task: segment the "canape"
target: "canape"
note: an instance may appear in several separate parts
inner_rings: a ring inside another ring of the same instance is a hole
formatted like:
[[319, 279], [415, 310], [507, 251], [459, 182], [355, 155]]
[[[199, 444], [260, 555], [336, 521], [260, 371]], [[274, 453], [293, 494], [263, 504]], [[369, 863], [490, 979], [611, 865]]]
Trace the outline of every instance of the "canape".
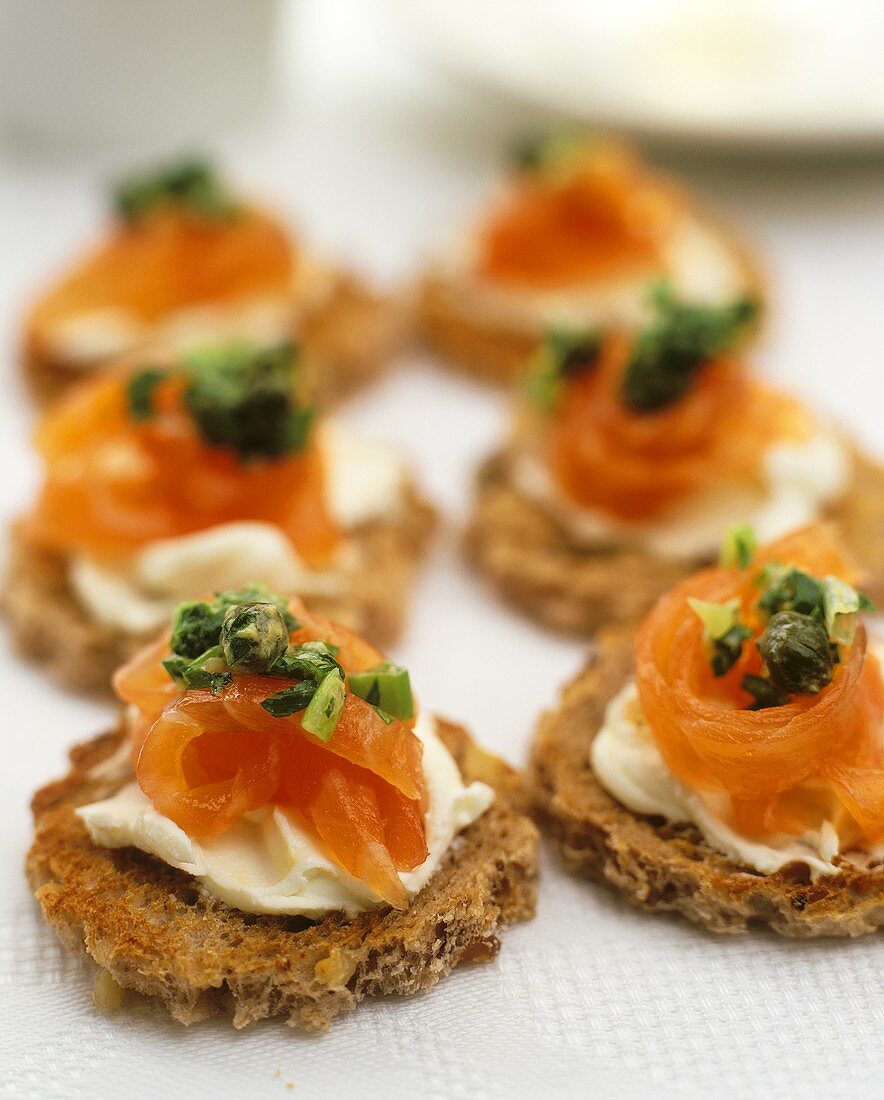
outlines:
[[420, 312], [424, 337], [448, 362], [482, 378], [505, 383], [516, 377], [549, 328], [635, 326], [647, 319], [648, 288], [665, 279], [681, 298], [700, 305], [719, 305], [741, 296], [761, 297], [761, 279], [744, 246], [719, 224], [695, 208], [688, 196], [670, 181], [655, 174], [628, 149], [613, 141], [569, 132], [531, 143], [520, 149], [510, 179], [482, 217], [432, 263], [423, 283]]
[[586, 669], [565, 690], [557, 708], [542, 718], [533, 749], [529, 781], [540, 820], [572, 869], [611, 886], [639, 908], [677, 912], [715, 932], [736, 932], [761, 924], [790, 937], [857, 936], [884, 925], [884, 692], [881, 643], [867, 632], [860, 615], [872, 605], [854, 585], [856, 569], [830, 526], [814, 526], [795, 532], [758, 550], [747, 527], [729, 532], [724, 565], [703, 570], [681, 581], [660, 599], [633, 635], [621, 628], [604, 636]]
[[884, 472], [825, 421], [788, 396], [751, 377], [739, 348], [756, 310], [752, 299], [740, 299], [719, 307], [690, 307], [662, 286], [655, 291], [655, 317], [636, 331], [553, 332], [533, 361], [508, 443], [481, 467], [466, 544], [471, 557], [502, 593], [547, 626], [583, 633], [611, 621], [635, 619], [677, 578], [714, 558], [722, 529], [747, 516], [765, 541], [824, 516], [837, 520], [849, 545], [867, 571], [867, 583], [877, 599], [884, 591]]
[[401, 344], [405, 320], [402, 305], [373, 292], [356, 276], [325, 263], [301, 246], [276, 216], [232, 193], [206, 163], [183, 163], [124, 182], [115, 193], [115, 219], [100, 242], [36, 299], [25, 318], [24, 361], [38, 397], [48, 397], [126, 354], [160, 347], [186, 350], [194, 344], [236, 338], [265, 344], [297, 340], [304, 350], [308, 386], [321, 403], [332, 401], [377, 376]]
[[35, 507], [14, 528], [3, 602], [18, 648], [46, 664], [62, 683], [81, 688], [106, 687], [111, 671], [158, 629], [177, 601], [208, 589], [224, 589], [255, 580], [308, 597], [312, 607], [328, 612], [383, 645], [395, 638], [402, 625], [412, 582], [434, 523], [434, 512], [420, 496], [401, 456], [387, 445], [362, 440], [337, 421], [319, 422], [299, 391], [297, 352], [289, 345], [269, 349], [227, 343], [195, 349], [187, 354], [124, 363], [70, 389], [45, 416], [35, 435], [46, 474]]
[[246, 590], [179, 605], [165, 634], [117, 672], [113, 685], [124, 706], [118, 730], [74, 749], [70, 774], [37, 793], [33, 802], [37, 833], [27, 861], [28, 877], [47, 919], [68, 946], [88, 953], [100, 967], [96, 994], [103, 1006], [120, 1002], [124, 988], [153, 998], [185, 1025], [211, 1014], [229, 1014], [237, 1028], [269, 1016], [284, 1016], [293, 1027], [319, 1031], [368, 995], [416, 993], [433, 985], [459, 963], [493, 957], [502, 925], [533, 916], [538, 834], [529, 820], [514, 808], [520, 797], [518, 777], [501, 761], [479, 749], [461, 728], [418, 709], [407, 673], [354, 633], [269, 590]]

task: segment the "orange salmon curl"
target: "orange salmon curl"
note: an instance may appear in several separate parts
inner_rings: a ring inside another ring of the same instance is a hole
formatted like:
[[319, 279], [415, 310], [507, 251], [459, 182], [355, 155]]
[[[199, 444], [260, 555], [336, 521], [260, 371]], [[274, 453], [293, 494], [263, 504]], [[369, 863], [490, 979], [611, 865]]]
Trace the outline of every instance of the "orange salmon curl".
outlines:
[[499, 283], [543, 290], [567, 287], [597, 279], [629, 277], [662, 270], [663, 251], [684, 203], [675, 188], [650, 174], [628, 150], [612, 142], [573, 141], [553, 163], [520, 173], [480, 230], [478, 270], [485, 278]]
[[171, 203], [135, 220], [118, 222], [100, 245], [34, 304], [27, 322], [28, 338], [35, 354], [41, 354], [46, 336], [61, 322], [97, 310], [122, 309], [149, 325], [180, 309], [264, 295], [290, 293], [297, 266], [297, 251], [287, 231], [273, 217], [256, 208], [240, 206], [229, 216], [211, 219]]
[[747, 570], [717, 567], [690, 576], [660, 599], [638, 630], [635, 645], [636, 680], [642, 713], [670, 770], [685, 784], [701, 793], [729, 795], [734, 828], [750, 837], [776, 833], [799, 835], [818, 829], [826, 819], [836, 827], [843, 846], [874, 843], [884, 838], [884, 685], [878, 660], [869, 649], [865, 629], [859, 624], [851, 646], [843, 646], [831, 682], [816, 694], [795, 695], [787, 704], [748, 711], [751, 698], [740, 686], [744, 675], [761, 673], [762, 661], [755, 642], [748, 642], [735, 666], [721, 677], [713, 676], [701, 623], [687, 604], [689, 596], [717, 603], [739, 599], [742, 619], [756, 636], [763, 626], [757, 610], [759, 572], [766, 562], [780, 562], [816, 576], [831, 575], [850, 582], [855, 570], [829, 527], [812, 525], [771, 544], [758, 553]]
[[743, 362], [733, 354], [722, 354], [705, 363], [686, 393], [664, 408], [650, 412], [633, 410], [623, 399], [621, 387], [636, 337], [618, 332], [605, 339], [596, 363], [566, 380], [543, 441], [550, 467], [561, 490], [580, 506], [601, 511], [624, 521], [651, 520], [707, 484], [755, 481], [759, 478], [765, 451], [778, 440], [807, 438], [813, 422], [797, 401], [749, 378]]
[[[180, 690], [159, 662], [171, 652], [167, 638], [148, 646], [114, 675], [114, 689], [121, 701], [136, 709], [137, 716], [131, 726], [137, 782], [156, 808], [198, 841], [224, 833], [246, 812], [280, 806], [314, 837], [330, 858], [392, 905], [403, 908], [409, 899], [398, 873], [413, 869], [428, 857], [424, 820], [425, 797], [421, 742], [414, 732], [414, 719], [385, 721], [371, 705], [348, 691], [334, 734], [325, 743], [303, 729], [300, 713], [276, 719], [260, 705], [285, 684], [278, 678], [265, 675], [235, 675], [229, 687], [217, 695], [208, 690]], [[378, 665], [383, 659], [381, 654], [352, 631], [308, 611], [297, 598], [288, 607], [299, 623], [288, 639], [293, 646], [316, 640], [337, 647], [337, 659], [347, 675]]]
[[121, 368], [75, 386], [49, 411], [36, 430], [35, 443], [45, 465], [45, 482], [26, 526], [26, 535], [36, 544], [65, 554], [82, 553], [95, 556], [128, 555], [155, 541], [183, 536], [224, 523], [247, 520], [269, 522], [285, 532], [296, 549], [310, 565], [326, 564], [339, 544], [340, 534], [328, 512], [324, 490], [326, 474], [322, 450], [313, 432], [302, 450], [286, 456], [243, 463], [233, 451], [206, 443], [182, 402], [186, 381], [173, 369], [154, 392], [154, 414], [148, 419], [134, 420], [127, 403], [127, 387], [135, 371]]

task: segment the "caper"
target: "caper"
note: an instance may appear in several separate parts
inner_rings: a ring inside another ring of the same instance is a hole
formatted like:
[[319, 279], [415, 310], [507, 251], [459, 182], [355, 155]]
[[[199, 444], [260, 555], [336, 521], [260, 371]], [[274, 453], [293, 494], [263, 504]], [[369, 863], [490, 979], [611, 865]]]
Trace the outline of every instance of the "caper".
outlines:
[[826, 630], [818, 620], [794, 611], [782, 611], [773, 615], [758, 642], [758, 647], [764, 661], [770, 681], [784, 692], [803, 694], [817, 693], [831, 681], [834, 667], [833, 656]]
[[274, 604], [267, 602], [252, 602], [232, 607], [225, 614], [221, 629], [221, 646], [228, 665], [233, 672], [264, 672], [285, 651], [288, 644], [289, 631], [281, 612]]

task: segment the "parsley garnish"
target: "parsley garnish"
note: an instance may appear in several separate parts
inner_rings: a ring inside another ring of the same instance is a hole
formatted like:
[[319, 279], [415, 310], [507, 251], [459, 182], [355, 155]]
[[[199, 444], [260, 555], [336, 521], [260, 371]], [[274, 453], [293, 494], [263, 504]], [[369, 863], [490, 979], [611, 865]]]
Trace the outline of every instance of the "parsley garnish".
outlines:
[[134, 222], [162, 207], [177, 205], [188, 209], [206, 218], [216, 220], [230, 217], [237, 210], [234, 201], [209, 165], [201, 161], [187, 161], [155, 171], [141, 173], [119, 184], [115, 192], [115, 209], [123, 221]]
[[637, 412], [655, 412], [678, 400], [690, 387], [698, 370], [711, 358], [738, 343], [758, 314], [759, 304], [754, 299], [744, 298], [722, 307], [691, 305], [677, 301], [670, 288], [664, 284], [653, 291], [653, 303], [657, 312], [656, 320], [640, 332], [621, 384], [624, 403]]

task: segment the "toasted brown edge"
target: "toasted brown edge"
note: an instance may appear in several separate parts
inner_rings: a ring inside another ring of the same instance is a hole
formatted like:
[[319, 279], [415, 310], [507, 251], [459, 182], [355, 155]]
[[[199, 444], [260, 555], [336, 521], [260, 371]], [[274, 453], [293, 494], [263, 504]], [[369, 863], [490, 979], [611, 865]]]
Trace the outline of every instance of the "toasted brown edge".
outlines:
[[486, 960], [496, 954], [501, 927], [534, 916], [537, 869], [537, 832], [530, 820], [514, 808], [521, 787], [517, 775], [503, 762], [478, 748], [463, 728], [440, 719], [440, 732], [466, 779], [493, 783], [498, 795], [490, 809], [457, 838], [436, 874], [406, 910], [363, 913], [350, 919], [336, 912], [313, 924], [302, 919], [247, 914], [219, 903], [190, 877], [132, 848], [111, 850], [94, 845], [74, 808], [111, 794], [132, 777], [129, 764], [113, 769], [124, 736], [119, 730], [74, 748], [69, 775], [37, 792], [32, 802], [36, 836], [26, 862], [27, 877], [47, 920], [68, 948], [90, 955], [118, 986], [153, 999], [184, 1025], [215, 1014], [229, 1015], [237, 1028], [268, 1017], [281, 1016], [294, 1028], [319, 1032], [368, 996], [396, 994], [406, 996], [428, 989], [462, 962]]
[[[508, 452], [500, 451], [484, 462], [477, 475], [475, 498], [464, 541], [466, 555], [502, 596], [534, 619], [555, 630], [572, 634], [588, 634], [612, 622], [635, 622], [659, 596], [683, 576], [706, 563], [702, 561], [683, 563], [659, 558], [636, 547], [614, 546], [592, 551], [575, 544], [566, 531], [533, 502], [526, 499], [511, 484], [507, 475]], [[879, 606], [884, 600], [884, 467], [852, 447], [853, 474], [849, 489], [824, 518], [833, 520], [861, 568], [863, 587]]]
[[733, 861], [708, 846], [693, 825], [671, 825], [661, 818], [634, 814], [606, 792], [596, 779], [589, 761], [590, 746], [603, 721], [606, 705], [632, 674], [632, 630], [620, 628], [602, 635], [586, 666], [563, 691], [558, 706], [542, 716], [533, 742], [526, 781], [536, 819], [571, 871], [612, 888], [633, 906], [649, 911], [675, 913], [715, 933], [739, 933], [753, 927], [767, 927], [787, 938], [854, 937], [878, 930], [884, 923], [884, 869], [880, 864], [865, 870], [843, 863], [838, 874], [812, 880], [805, 864], [790, 864], [775, 874], [765, 875]]
[[[108, 692], [112, 672], [150, 639], [152, 635], [133, 635], [97, 622], [79, 602], [68, 581], [65, 558], [60, 554], [32, 547], [24, 537], [19, 524], [11, 530], [10, 554], [0, 596], [0, 609], [6, 617], [15, 649], [23, 656], [43, 664], [56, 682], [77, 690]], [[362, 526], [350, 535], [358, 554], [358, 566], [348, 578], [348, 591], [339, 595], [310, 598], [310, 608], [350, 626], [383, 649], [394, 642], [404, 626], [414, 581], [436, 523], [436, 512], [412, 487], [407, 490], [403, 511]]]
[[[293, 337], [300, 344], [307, 367], [307, 385], [312, 397], [321, 405], [328, 406], [348, 397], [380, 377], [405, 345], [412, 327], [413, 304], [409, 295], [377, 293], [355, 275], [340, 271], [335, 279], [333, 292], [328, 300], [293, 322]], [[50, 402], [69, 386], [87, 377], [104, 366], [106, 361], [100, 360], [76, 369], [52, 354], [41, 334], [26, 329], [21, 352], [26, 379], [32, 395], [40, 404]], [[293, 318], [298, 312], [293, 302]]]
[[[543, 333], [516, 329], [499, 322], [486, 322], [477, 318], [470, 306], [472, 291], [471, 284], [430, 267], [421, 280], [417, 307], [419, 332], [425, 344], [438, 355], [444, 364], [478, 380], [500, 386], [511, 386], [524, 371], [528, 360], [539, 347]], [[743, 271], [746, 290], [766, 304], [769, 300], [769, 289], [754, 249], [721, 218], [695, 207], [698, 216], [725, 239]], [[761, 330], [760, 324], [753, 337]]]

